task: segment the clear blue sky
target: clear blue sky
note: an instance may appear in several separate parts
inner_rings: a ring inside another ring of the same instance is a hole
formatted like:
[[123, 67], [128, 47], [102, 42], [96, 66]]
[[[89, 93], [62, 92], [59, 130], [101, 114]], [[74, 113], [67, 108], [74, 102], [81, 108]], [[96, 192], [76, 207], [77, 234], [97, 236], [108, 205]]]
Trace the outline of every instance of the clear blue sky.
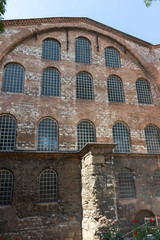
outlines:
[[7, 0], [7, 5], [5, 14], [4, 19], [19, 19], [34, 18], [57, 17], [87, 17], [97, 21], [121, 31], [129, 34], [141, 39], [149, 42], [153, 44], [160, 44], [160, 1], [153, 2], [151, 7], [147, 8], [144, 4], [143, 0]]

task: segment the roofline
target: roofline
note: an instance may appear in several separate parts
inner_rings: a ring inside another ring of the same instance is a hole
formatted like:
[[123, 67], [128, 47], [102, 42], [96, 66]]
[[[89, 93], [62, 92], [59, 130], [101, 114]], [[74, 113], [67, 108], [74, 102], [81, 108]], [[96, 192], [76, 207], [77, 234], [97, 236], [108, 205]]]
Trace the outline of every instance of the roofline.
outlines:
[[123, 36], [128, 36], [126, 37], [133, 39], [131, 40], [142, 44], [148, 47], [156, 47], [154, 48], [160, 47], [160, 44], [158, 44], [154, 45], [148, 42], [136, 37], [121, 31], [114, 28], [108, 26], [104, 24], [86, 17], [50, 17], [48, 18], [37, 18], [19, 19], [3, 20], [5, 26], [10, 26], [19, 25], [23, 26], [25, 25], [45, 23], [55, 23], [67, 21], [71, 22], [76, 21], [80, 21], [80, 20], [86, 23], [89, 23], [104, 30], [106, 30], [115, 33], [117, 32]]

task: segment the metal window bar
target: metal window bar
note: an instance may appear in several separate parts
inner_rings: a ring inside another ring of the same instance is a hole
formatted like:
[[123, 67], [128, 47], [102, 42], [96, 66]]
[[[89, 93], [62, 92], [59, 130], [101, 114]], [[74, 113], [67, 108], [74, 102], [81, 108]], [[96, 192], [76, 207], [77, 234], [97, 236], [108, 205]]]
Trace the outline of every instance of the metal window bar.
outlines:
[[95, 140], [95, 129], [94, 125], [90, 122], [86, 120], [83, 121], [82, 121], [78, 124], [77, 131], [77, 140], [78, 150], [80, 150], [86, 143], [91, 142], [95, 142], [96, 138]]
[[52, 170], [48, 169], [44, 171], [43, 172], [40, 176], [40, 203], [57, 202], [58, 200], [58, 178], [56, 172]]
[[155, 195], [156, 197], [160, 197], [160, 169], [156, 169], [153, 173], [153, 179], [154, 183]]
[[43, 71], [42, 82], [42, 95], [51, 96], [60, 96], [60, 75], [58, 71], [56, 69], [52, 68], [49, 68]]
[[42, 53], [42, 58], [44, 59], [51, 60], [60, 61], [60, 57], [61, 51], [59, 42], [55, 40], [51, 39], [48, 39], [43, 42]]
[[45, 118], [40, 121], [38, 127], [38, 151], [58, 151], [58, 127], [57, 122], [50, 118]]
[[148, 81], [142, 79], [138, 79], [140, 80], [137, 80], [136, 85], [137, 94], [138, 98], [138, 103], [143, 104], [151, 104], [153, 103], [151, 89], [149, 84]]
[[77, 75], [76, 82], [76, 86], [77, 98], [82, 99], [89, 99], [89, 100], [93, 99], [93, 83], [92, 78], [88, 73], [82, 72]]
[[107, 81], [108, 93], [108, 98], [109, 102], [124, 102], [124, 98], [123, 85], [121, 79], [116, 76], [110, 76]]
[[12, 173], [7, 170], [0, 170], [0, 205], [9, 205], [11, 204], [12, 196], [13, 179], [13, 177]]
[[108, 66], [114, 68], [121, 68], [120, 58], [119, 53], [116, 49], [112, 48], [108, 48], [106, 49], [105, 50], [105, 56], [106, 66]]
[[129, 130], [128, 128], [124, 123], [118, 122], [119, 123], [115, 123], [113, 127], [113, 139], [114, 143], [115, 143], [119, 144], [115, 147], [114, 152], [129, 152], [131, 151], [130, 138]]
[[130, 172], [126, 170], [122, 170], [118, 175], [119, 185], [119, 190], [120, 198], [123, 199], [127, 199], [136, 198], [136, 192], [135, 187], [133, 174]]
[[5, 67], [3, 82], [3, 83], [2, 91], [5, 92], [22, 93], [23, 92], [24, 82], [24, 70], [22, 66], [18, 64], [10, 64]]
[[13, 151], [15, 147], [16, 131], [16, 120], [12, 117], [8, 115], [1, 115], [0, 118], [0, 151]]
[[147, 147], [148, 153], [160, 153], [160, 133], [158, 128], [154, 126], [147, 126], [145, 129], [145, 134]]
[[91, 64], [91, 45], [88, 39], [81, 37], [80, 36], [77, 40], [76, 38], [75, 47], [76, 62], [85, 63]]

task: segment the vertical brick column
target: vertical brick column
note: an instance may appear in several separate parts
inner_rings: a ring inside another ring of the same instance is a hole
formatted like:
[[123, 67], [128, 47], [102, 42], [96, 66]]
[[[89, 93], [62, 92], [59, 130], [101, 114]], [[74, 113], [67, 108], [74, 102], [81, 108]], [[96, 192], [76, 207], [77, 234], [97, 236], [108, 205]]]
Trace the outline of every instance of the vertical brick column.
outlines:
[[82, 223], [82, 232], [83, 240], [100, 240], [99, 229], [99, 221], [102, 217], [106, 217], [108, 219], [115, 219], [117, 215], [115, 197], [116, 196], [115, 191], [115, 180], [113, 172], [113, 162], [111, 156], [112, 150], [115, 145], [111, 144], [89, 144], [80, 152], [83, 154], [82, 161], [81, 176], [82, 186], [82, 194], [81, 192], [82, 200], [82, 214], [83, 218]]

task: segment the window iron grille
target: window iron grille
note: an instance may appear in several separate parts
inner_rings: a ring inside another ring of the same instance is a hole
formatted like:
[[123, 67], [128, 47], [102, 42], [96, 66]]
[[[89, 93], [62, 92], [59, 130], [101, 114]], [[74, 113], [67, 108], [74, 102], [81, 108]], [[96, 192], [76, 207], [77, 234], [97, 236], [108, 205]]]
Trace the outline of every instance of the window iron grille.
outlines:
[[80, 122], [77, 127], [77, 136], [78, 144], [77, 142], [78, 148], [79, 151], [86, 143], [91, 142], [95, 142], [95, 129], [94, 125], [90, 122], [86, 120], [84, 120]]
[[38, 129], [38, 151], [58, 151], [58, 126], [55, 120], [54, 120], [50, 118], [44, 118], [39, 122]]
[[58, 71], [56, 69], [52, 68], [49, 68], [43, 71], [42, 82], [42, 95], [51, 96], [60, 96], [60, 75]]
[[5, 68], [4, 73], [3, 84], [2, 91], [4, 92], [21, 93], [23, 92], [24, 82], [24, 70], [22, 66], [18, 64], [8, 64]]
[[105, 51], [105, 56], [106, 66], [114, 68], [121, 68], [120, 58], [119, 53], [116, 49], [112, 48], [106, 48]]
[[44, 170], [42, 174], [40, 176], [40, 203], [46, 203], [57, 202], [58, 200], [58, 179], [57, 174], [54, 170], [46, 169], [48, 170]]
[[42, 58], [45, 59], [49, 60], [60, 61], [60, 57], [61, 51], [59, 42], [55, 40], [51, 39], [46, 39], [43, 43], [42, 50], [43, 48], [42, 53]]
[[75, 44], [75, 48], [76, 62], [91, 64], [91, 45], [89, 40], [85, 38], [81, 37], [79, 37], [78, 39], [77, 37]]
[[13, 176], [11, 172], [7, 170], [0, 170], [0, 205], [11, 205], [12, 195], [13, 180]]
[[82, 72], [78, 74], [76, 80], [76, 84], [77, 98], [82, 99], [89, 99], [89, 100], [93, 99], [93, 83], [92, 78], [88, 73]]

